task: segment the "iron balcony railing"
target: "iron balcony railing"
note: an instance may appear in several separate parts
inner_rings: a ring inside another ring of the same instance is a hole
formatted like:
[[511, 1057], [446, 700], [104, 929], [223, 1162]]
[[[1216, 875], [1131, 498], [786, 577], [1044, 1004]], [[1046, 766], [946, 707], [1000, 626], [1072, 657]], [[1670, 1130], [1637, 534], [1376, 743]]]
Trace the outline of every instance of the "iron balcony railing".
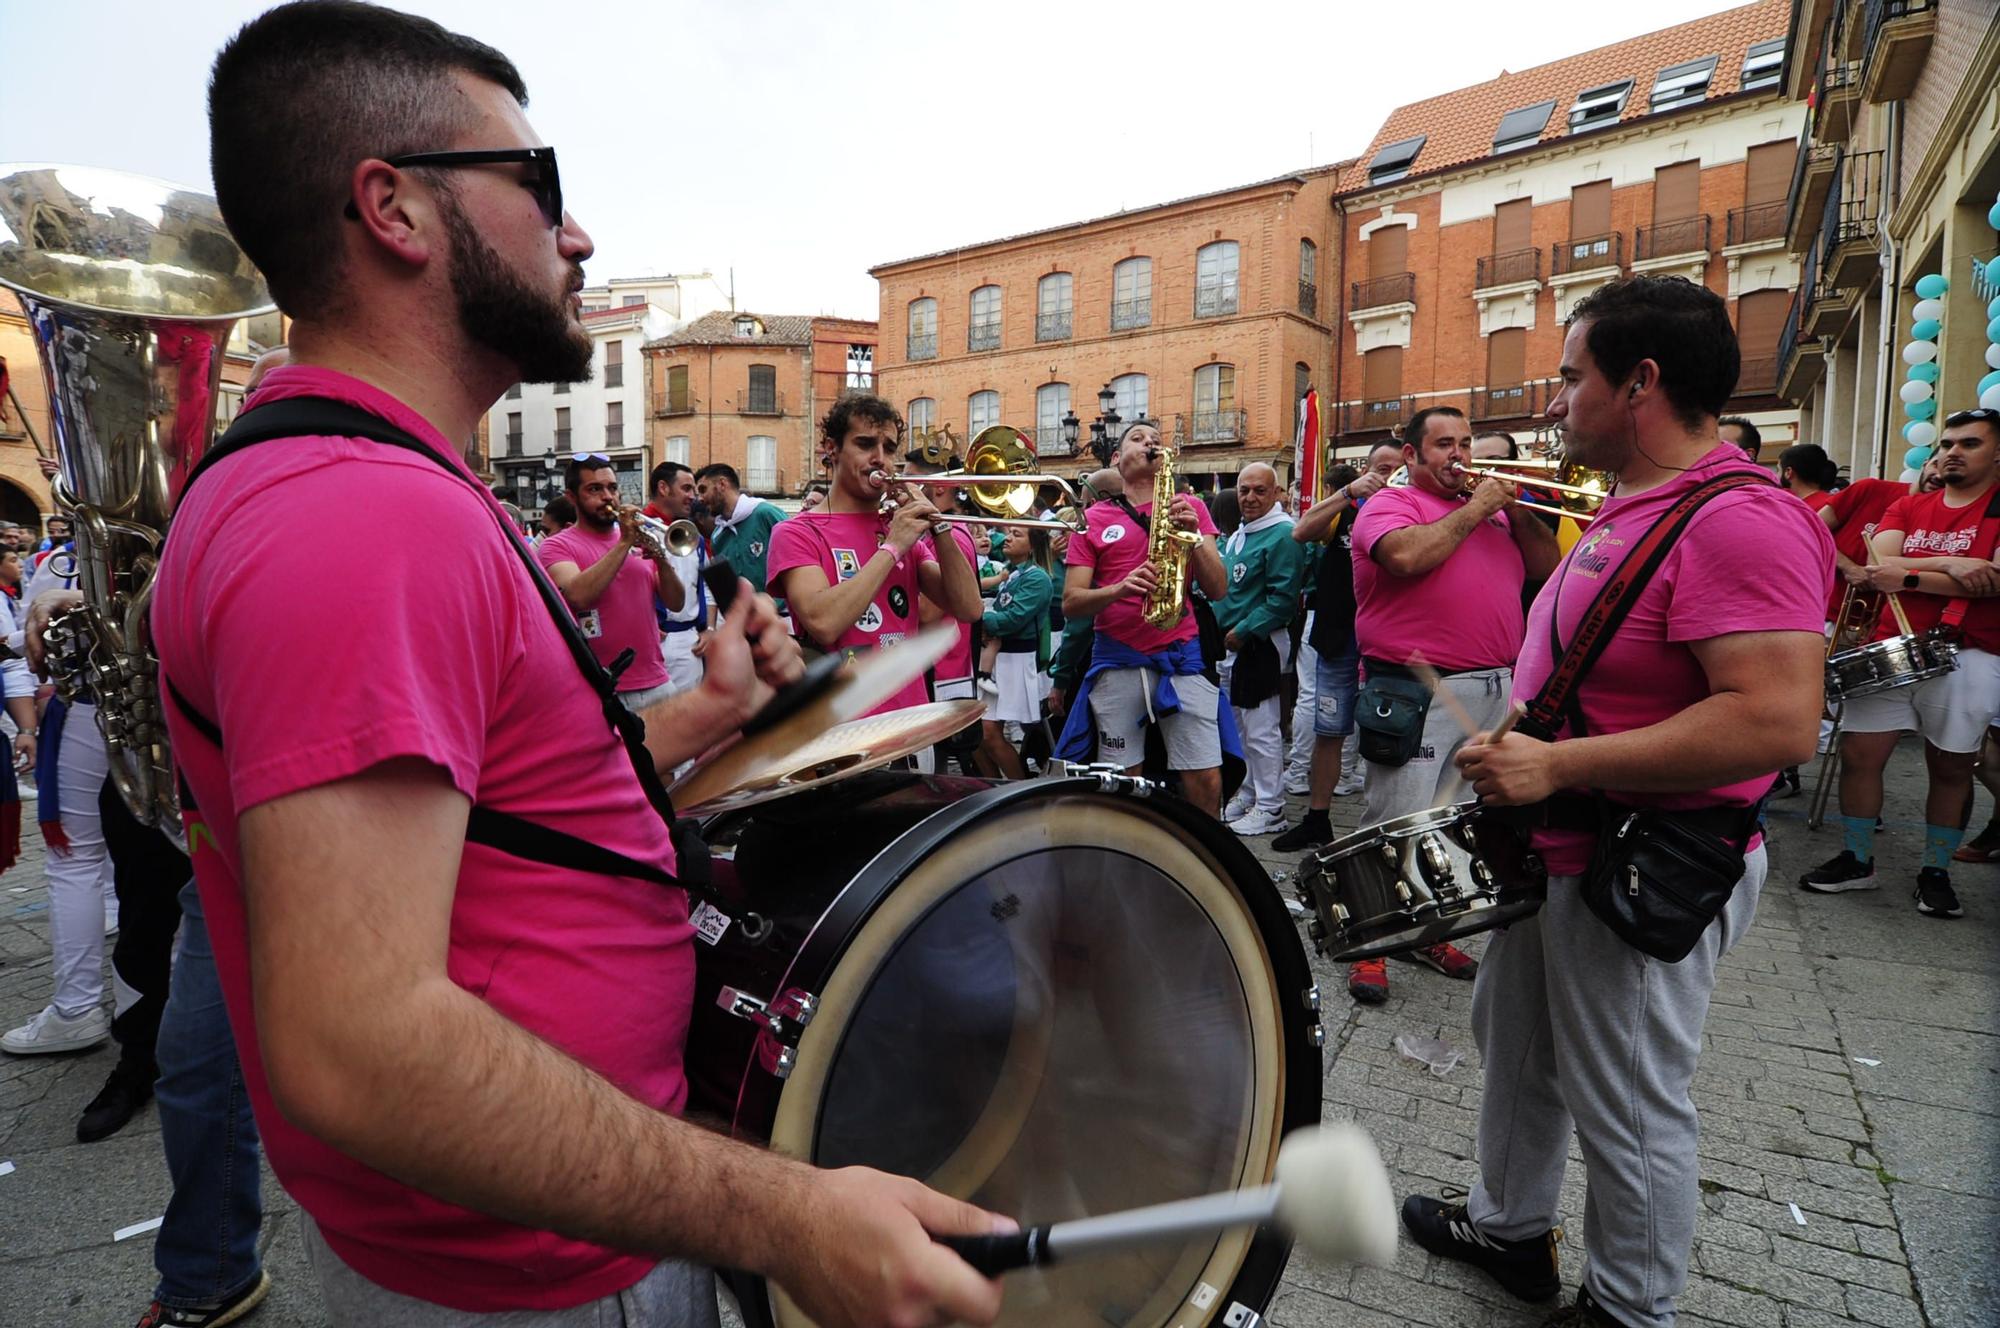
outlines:
[[1408, 396], [1345, 403], [1342, 413], [1342, 433], [1352, 433], [1391, 430], [1398, 428], [1415, 411], [1415, 397]]
[[1777, 387], [1779, 360], [1772, 358], [1759, 358], [1742, 360], [1737, 386], [1734, 393], [1736, 397], [1765, 396], [1774, 393]]
[[998, 349], [1001, 344], [1001, 325], [998, 319], [978, 321], [970, 325], [968, 330], [967, 347], [969, 352], [978, 352]]
[[1813, 168], [1831, 161], [1836, 171], [1842, 149], [1838, 146], [1816, 142], [1802, 136], [1786, 200], [1786, 215], [1788, 227], [1792, 225], [1807, 196], [1809, 175]]
[[935, 332], [928, 334], [910, 334], [907, 339], [906, 358], [909, 362], [936, 359], [938, 342]]
[[1037, 342], [1061, 341], [1070, 339], [1072, 335], [1073, 313], [1072, 309], [1037, 314], [1036, 337]]
[[1484, 289], [1542, 280], [1541, 250], [1532, 247], [1480, 256], [1476, 263], [1476, 288]]
[[1376, 308], [1402, 303], [1414, 303], [1415, 273], [1403, 272], [1351, 283], [1350, 306], [1353, 310]]
[[1234, 315], [1238, 310], [1238, 291], [1235, 282], [1197, 287], [1195, 304], [1195, 317], [1202, 318]]
[[1624, 263], [1622, 231], [1605, 234], [1572, 238], [1552, 248], [1552, 271], [1558, 275], [1592, 270], [1605, 267], [1622, 268]]
[[1550, 380], [1532, 380], [1518, 384], [1480, 388], [1472, 391], [1471, 414], [1476, 421], [1494, 421], [1536, 416], [1544, 410], [1550, 397]]
[[1298, 310], [1309, 317], [1318, 318], [1318, 292], [1316, 282], [1302, 279], [1298, 283]]
[[697, 412], [697, 399], [692, 392], [677, 396], [670, 395], [654, 412], [655, 416], [660, 418], [691, 415]]
[[1873, 59], [1884, 26], [1891, 21], [1924, 13], [1937, 7], [1933, 0], [1865, 0], [1864, 21], [1863, 62]]
[[1637, 261], [1682, 255], [1704, 254], [1709, 252], [1712, 228], [1710, 215], [1698, 215], [1636, 228], [1633, 258]]
[[1774, 201], [1731, 210], [1727, 213], [1725, 245], [1729, 247], [1780, 238], [1785, 234], [1788, 205], [1786, 201]]
[[764, 416], [781, 416], [786, 413], [784, 395], [780, 392], [751, 389], [738, 392], [736, 399], [736, 413], [741, 415]]
[[1197, 445], [1242, 442], [1247, 436], [1247, 412], [1241, 409], [1227, 408], [1176, 415], [1176, 437]]
[[1839, 242], [1874, 238], [1880, 211], [1884, 150], [1876, 149], [1846, 155], [1834, 186], [1840, 201]]
[[1146, 327], [1151, 324], [1151, 303], [1150, 296], [1127, 300], [1113, 300], [1110, 328], [1115, 331]]

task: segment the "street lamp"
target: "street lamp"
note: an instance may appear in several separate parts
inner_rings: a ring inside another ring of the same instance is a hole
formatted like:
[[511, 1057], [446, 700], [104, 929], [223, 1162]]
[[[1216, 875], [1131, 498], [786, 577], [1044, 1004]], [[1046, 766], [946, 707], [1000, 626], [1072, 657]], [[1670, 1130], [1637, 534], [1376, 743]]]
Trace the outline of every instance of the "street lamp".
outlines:
[[1081, 422], [1072, 409], [1068, 409], [1060, 422], [1061, 432], [1066, 455], [1074, 455], [1079, 437]]
[[1112, 451], [1117, 439], [1117, 427], [1123, 420], [1115, 408], [1117, 393], [1107, 384], [1098, 392], [1099, 416], [1091, 425], [1091, 449], [1101, 465], [1109, 465]]

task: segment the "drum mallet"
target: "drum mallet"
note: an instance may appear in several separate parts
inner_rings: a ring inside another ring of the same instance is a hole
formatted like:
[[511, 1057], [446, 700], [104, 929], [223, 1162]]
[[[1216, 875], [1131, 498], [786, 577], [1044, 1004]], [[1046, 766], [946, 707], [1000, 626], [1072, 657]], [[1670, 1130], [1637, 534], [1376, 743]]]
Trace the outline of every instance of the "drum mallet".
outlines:
[[[1897, 594], [1893, 589], [1885, 592], [1892, 613], [1895, 618], [1902, 636], [1907, 637], [1915, 635]], [[1882, 566], [1879, 555], [1870, 540], [1865, 543], [1869, 566], [1874, 567]]]
[[989, 1278], [1008, 1271], [1206, 1235], [1230, 1228], [1275, 1222], [1290, 1232], [1306, 1250], [1331, 1260], [1389, 1266], [1395, 1259], [1399, 1224], [1387, 1172], [1368, 1133], [1350, 1122], [1296, 1130], [1282, 1144], [1276, 1164], [1276, 1183], [1099, 1216], [1030, 1227], [1007, 1235], [933, 1236]]

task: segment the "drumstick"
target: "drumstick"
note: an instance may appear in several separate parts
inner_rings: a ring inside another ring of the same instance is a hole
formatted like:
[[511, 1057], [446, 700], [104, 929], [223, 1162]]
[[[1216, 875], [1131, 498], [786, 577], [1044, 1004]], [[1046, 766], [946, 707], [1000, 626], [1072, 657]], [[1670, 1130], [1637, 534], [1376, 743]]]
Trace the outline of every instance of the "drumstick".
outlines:
[[1296, 1131], [1283, 1142], [1276, 1166], [1277, 1183], [1105, 1215], [1032, 1227], [1000, 1236], [932, 1236], [988, 1277], [1014, 1269], [1162, 1243], [1236, 1227], [1276, 1222], [1288, 1229], [1309, 1251], [1330, 1259], [1388, 1266], [1395, 1260], [1398, 1224], [1388, 1176], [1372, 1140], [1359, 1126], [1344, 1122]]
[[[1900, 630], [1900, 634], [1907, 637], [1915, 634], [1895, 590], [1885, 591], [1890, 608]], [[1869, 565], [1874, 568], [1882, 566], [1879, 556], [1871, 540], [1864, 542]]]
[[1464, 733], [1469, 737], [1478, 731], [1478, 726], [1467, 709], [1450, 690], [1446, 688], [1442, 677], [1427, 661], [1420, 652], [1412, 651], [1406, 666], [1417, 679], [1430, 690], [1434, 698], [1443, 701]]

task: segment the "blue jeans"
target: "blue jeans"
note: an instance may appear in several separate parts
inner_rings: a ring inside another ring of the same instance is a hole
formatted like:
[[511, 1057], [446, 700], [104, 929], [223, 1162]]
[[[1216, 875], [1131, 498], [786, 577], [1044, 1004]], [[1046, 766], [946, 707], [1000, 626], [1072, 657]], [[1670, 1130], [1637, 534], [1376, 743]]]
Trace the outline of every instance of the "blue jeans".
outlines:
[[262, 1272], [257, 1247], [262, 1214], [259, 1142], [196, 886], [192, 879], [181, 889], [182, 930], [157, 1043], [159, 1077], [155, 1088], [165, 1153], [174, 1187], [153, 1249], [161, 1278], [154, 1296], [166, 1306], [190, 1310], [218, 1303], [256, 1280]]

